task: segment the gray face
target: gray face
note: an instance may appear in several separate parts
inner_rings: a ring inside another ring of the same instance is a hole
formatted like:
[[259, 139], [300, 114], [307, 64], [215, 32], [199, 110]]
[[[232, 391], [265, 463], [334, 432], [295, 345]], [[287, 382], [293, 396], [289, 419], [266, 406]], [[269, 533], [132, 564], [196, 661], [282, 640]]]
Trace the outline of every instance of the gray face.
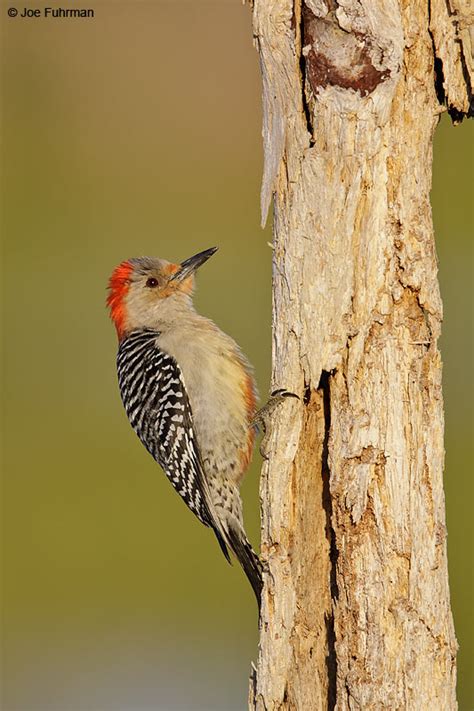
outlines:
[[152, 257], [131, 258], [126, 264], [132, 268], [125, 278], [126, 292], [119, 297], [123, 307], [118, 328], [120, 333], [146, 327], [161, 329], [166, 326], [170, 326], [177, 317], [182, 317], [186, 311], [193, 312], [191, 298], [194, 288], [194, 272], [214, 254], [217, 248], [212, 248], [201, 252], [185, 260], [180, 264], [174, 264], [164, 260]]
[[[130, 278], [131, 285], [135, 284], [139, 284], [143, 287], [162, 289], [168, 285], [171, 276], [179, 269], [179, 265], [175, 265], [165, 260], [153, 257], [140, 257], [130, 259], [129, 262], [133, 268]], [[147, 285], [147, 281], [156, 279], [158, 283], [156, 286], [151, 283]]]
[[180, 279], [181, 266], [154, 257], [141, 257], [128, 260], [134, 269], [129, 277], [129, 286], [124, 300], [126, 316], [126, 330], [132, 330], [145, 327], [158, 329], [164, 325], [172, 322], [174, 317], [185, 309], [193, 309], [190, 298], [194, 288], [194, 278], [192, 274]]

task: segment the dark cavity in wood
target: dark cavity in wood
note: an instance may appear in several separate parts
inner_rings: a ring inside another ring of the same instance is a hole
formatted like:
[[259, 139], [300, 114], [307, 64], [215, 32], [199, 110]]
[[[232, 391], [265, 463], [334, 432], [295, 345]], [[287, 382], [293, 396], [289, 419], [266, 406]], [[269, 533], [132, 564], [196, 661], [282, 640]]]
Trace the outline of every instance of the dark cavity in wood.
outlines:
[[306, 70], [306, 75], [314, 94], [318, 93], [319, 89], [330, 85], [359, 91], [362, 96], [366, 96], [390, 75], [390, 71], [377, 69], [373, 64], [370, 54], [371, 43], [369, 38], [360, 33], [348, 33], [339, 26], [335, 13], [331, 11], [323, 18], [319, 18], [304, 4], [302, 13], [303, 35], [303, 53]]

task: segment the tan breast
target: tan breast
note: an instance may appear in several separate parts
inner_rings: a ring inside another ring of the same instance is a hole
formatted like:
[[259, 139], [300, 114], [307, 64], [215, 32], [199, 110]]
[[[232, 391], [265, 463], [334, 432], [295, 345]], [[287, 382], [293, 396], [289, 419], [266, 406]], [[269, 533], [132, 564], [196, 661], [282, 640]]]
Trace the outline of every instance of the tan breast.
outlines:
[[224, 475], [239, 483], [247, 467], [254, 434], [249, 428], [249, 421], [253, 413], [249, 413], [249, 405], [256, 395], [250, 366], [234, 341], [208, 320], [194, 313], [189, 322], [162, 333], [158, 339], [159, 346], [175, 358], [180, 366], [193, 413], [194, 425], [205, 469], [209, 476]]

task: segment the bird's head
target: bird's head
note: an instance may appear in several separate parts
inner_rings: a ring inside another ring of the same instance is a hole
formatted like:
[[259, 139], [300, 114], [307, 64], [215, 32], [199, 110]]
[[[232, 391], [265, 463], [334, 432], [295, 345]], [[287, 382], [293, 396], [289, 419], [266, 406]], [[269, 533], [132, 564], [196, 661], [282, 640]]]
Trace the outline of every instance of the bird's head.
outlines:
[[174, 316], [184, 310], [192, 308], [191, 298], [194, 288], [194, 272], [216, 252], [218, 248], [211, 248], [195, 255], [179, 264], [174, 264], [161, 259], [149, 257], [132, 258], [121, 263], [114, 271], [109, 281], [109, 293], [107, 301], [111, 317], [116, 327], [119, 339], [123, 338], [128, 332], [137, 328], [156, 327], [161, 323], [171, 322]]

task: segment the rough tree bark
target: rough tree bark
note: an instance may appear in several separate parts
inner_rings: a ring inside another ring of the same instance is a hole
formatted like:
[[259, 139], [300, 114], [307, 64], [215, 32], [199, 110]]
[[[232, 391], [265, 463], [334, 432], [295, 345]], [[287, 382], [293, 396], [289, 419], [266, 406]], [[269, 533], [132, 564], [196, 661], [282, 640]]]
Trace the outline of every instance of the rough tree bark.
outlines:
[[262, 470], [262, 551], [267, 567], [263, 597], [259, 660], [250, 688], [251, 709], [361, 709], [401, 709], [439, 711], [455, 709], [455, 641], [449, 597], [443, 488], [443, 411], [440, 356], [437, 345], [442, 314], [430, 204], [433, 132], [445, 107], [456, 122], [470, 113], [473, 70], [468, 0], [254, 0], [254, 30], [263, 73], [265, 165], [262, 192], [263, 216], [274, 196], [273, 385], [297, 392], [302, 400], [287, 399], [273, 417], [268, 459]]

